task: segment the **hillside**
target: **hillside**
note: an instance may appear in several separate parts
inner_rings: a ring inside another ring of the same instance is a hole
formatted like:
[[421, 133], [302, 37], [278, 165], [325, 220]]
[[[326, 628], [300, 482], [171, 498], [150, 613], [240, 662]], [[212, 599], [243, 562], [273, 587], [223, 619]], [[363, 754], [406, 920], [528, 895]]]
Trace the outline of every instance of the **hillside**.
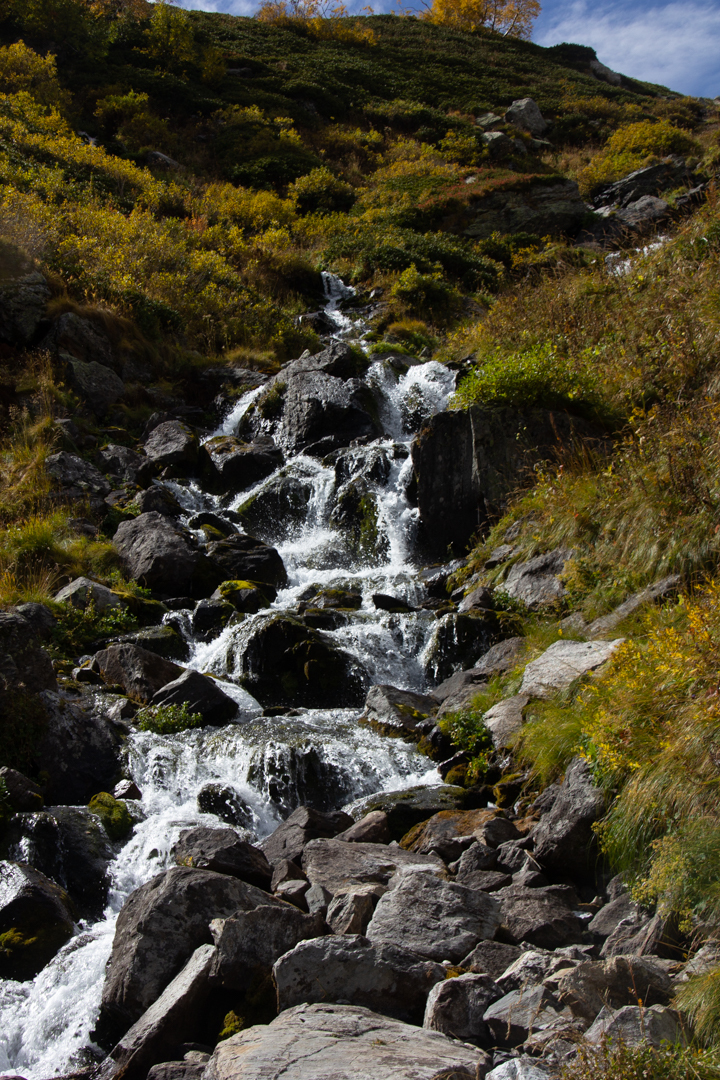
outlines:
[[[336, 1067], [354, 1075], [358, 1038], [373, 1078], [476, 1076], [507, 1080], [718, 1077], [718, 663], [720, 234], [716, 190], [720, 153], [719, 106], [606, 71], [583, 45], [540, 46], [487, 32], [463, 33], [405, 16], [372, 16], [283, 25], [167, 7], [7, 2], [0, 12], [0, 863], [6, 884], [0, 891], [0, 1074], [167, 1080], [256, 1076], [298, 1050], [299, 1076], [322, 1080], [311, 1042], [321, 1030], [337, 1041]], [[61, 1002], [79, 1002], [71, 1023]]]

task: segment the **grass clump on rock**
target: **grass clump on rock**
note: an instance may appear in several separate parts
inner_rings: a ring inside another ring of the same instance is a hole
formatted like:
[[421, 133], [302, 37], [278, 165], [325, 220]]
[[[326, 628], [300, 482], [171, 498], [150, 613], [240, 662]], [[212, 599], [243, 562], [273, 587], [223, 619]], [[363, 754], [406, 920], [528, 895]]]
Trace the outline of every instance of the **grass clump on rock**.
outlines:
[[136, 715], [135, 722], [141, 731], [147, 731], [162, 735], [176, 734], [185, 730], [200, 727], [204, 723], [201, 713], [190, 713], [188, 704], [184, 703], [180, 705], [149, 706], [140, 710]]
[[123, 801], [117, 800], [109, 793], [101, 792], [94, 796], [88, 805], [91, 812], [99, 816], [110, 839], [116, 841], [124, 839], [132, 829], [132, 820], [126, 805]]

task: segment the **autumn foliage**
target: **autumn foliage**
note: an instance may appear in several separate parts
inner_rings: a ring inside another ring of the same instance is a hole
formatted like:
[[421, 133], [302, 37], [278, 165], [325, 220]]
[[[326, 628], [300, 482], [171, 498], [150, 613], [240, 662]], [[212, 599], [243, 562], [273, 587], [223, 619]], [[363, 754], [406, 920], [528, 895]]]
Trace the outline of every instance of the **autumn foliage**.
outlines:
[[427, 7], [422, 17], [434, 23], [466, 31], [474, 31], [485, 28], [503, 35], [529, 40], [534, 22], [541, 10], [540, 0], [433, 0], [432, 7]]

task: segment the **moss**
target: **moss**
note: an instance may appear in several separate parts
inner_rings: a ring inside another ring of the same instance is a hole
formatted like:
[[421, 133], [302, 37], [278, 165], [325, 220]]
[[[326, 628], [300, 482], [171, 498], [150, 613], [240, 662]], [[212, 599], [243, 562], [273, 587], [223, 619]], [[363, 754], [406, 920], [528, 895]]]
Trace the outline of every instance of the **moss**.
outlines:
[[464, 786], [466, 781], [469, 767], [467, 764], [461, 764], [456, 766], [449, 771], [445, 778], [445, 782], [452, 785]]
[[269, 388], [258, 400], [256, 404], [258, 410], [263, 418], [267, 420], [276, 419], [282, 412], [287, 385], [283, 382], [274, 382]]
[[108, 793], [102, 792], [92, 797], [88, 805], [91, 811], [99, 816], [110, 839], [116, 841], [124, 839], [132, 828], [132, 820], [126, 805], [123, 801], [117, 800]]

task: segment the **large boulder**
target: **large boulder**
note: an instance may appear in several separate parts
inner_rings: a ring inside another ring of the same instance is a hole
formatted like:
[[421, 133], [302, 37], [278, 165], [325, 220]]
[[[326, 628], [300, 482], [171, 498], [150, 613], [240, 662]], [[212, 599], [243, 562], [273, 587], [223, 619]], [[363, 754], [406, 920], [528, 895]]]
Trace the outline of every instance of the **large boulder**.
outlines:
[[0, 616], [0, 705], [5, 698], [7, 708], [11, 708], [9, 700], [6, 695], [16, 692], [28, 691], [33, 693], [38, 691], [56, 689], [57, 683], [50, 656], [40, 645], [35, 630], [29, 621], [17, 612], [1, 611]]
[[81, 361], [94, 362], [109, 368], [115, 368], [112, 346], [107, 334], [99, 324], [72, 311], [67, 311], [55, 319], [49, 332], [42, 343], [42, 347], [58, 353], [64, 352]]
[[400, 841], [410, 829], [443, 810], [456, 810], [465, 804], [467, 793], [462, 787], [446, 784], [429, 787], [422, 786], [387, 792], [372, 796], [362, 802], [358, 811], [364, 815], [376, 811], [382, 811], [386, 816], [391, 840]]
[[258, 490], [239, 505], [236, 510], [243, 528], [254, 535], [277, 542], [291, 537], [305, 520], [313, 491], [313, 475], [294, 462], [293, 465], [270, 477]]
[[321, 885], [333, 896], [347, 891], [350, 886], [369, 884], [387, 885], [392, 877], [400, 870], [415, 871], [425, 871], [422, 876], [444, 875], [444, 863], [435, 855], [420, 855], [381, 844], [348, 842], [335, 839], [315, 839], [306, 844], [302, 858], [302, 866], [308, 880], [313, 884]]
[[247, 443], [229, 435], [215, 436], [204, 443], [201, 452], [201, 465], [206, 479], [212, 489], [221, 492], [241, 492], [254, 485], [270, 475], [283, 464], [283, 454], [271, 439], [258, 439], [251, 443]]
[[512, 940], [529, 944], [544, 949], [556, 949], [585, 940], [585, 927], [574, 911], [568, 895], [572, 891], [563, 886], [538, 887], [534, 888], [512, 885], [493, 894], [501, 906], [502, 923]]
[[99, 1030], [103, 1039], [110, 1035], [114, 1040], [139, 1018], [180, 970], [196, 948], [211, 941], [210, 921], [263, 905], [282, 906], [281, 902], [253, 886], [228, 875], [186, 867], [176, 867], [158, 875], [131, 894], [119, 914], [103, 990]]
[[89, 499], [92, 506], [99, 506], [111, 490], [110, 484], [94, 465], [71, 453], [61, 451], [48, 456], [45, 462], [46, 471], [56, 481], [62, 495], [69, 499]]
[[574, 877], [595, 877], [596, 838], [591, 826], [603, 815], [605, 808], [605, 795], [593, 782], [588, 764], [583, 758], [575, 758], [569, 766], [559, 792], [551, 808], [541, 819], [534, 831], [534, 856], [541, 865], [559, 873], [565, 873], [568, 866], [572, 866]]
[[581, 196], [576, 181], [567, 179], [561, 180], [543, 178], [526, 187], [494, 193], [480, 197], [471, 204], [469, 210], [472, 217], [464, 232], [465, 236], [482, 239], [498, 231], [505, 233], [532, 232], [541, 235], [551, 235], [574, 234], [579, 230], [587, 213], [587, 207]]
[[96, 611], [101, 614], [110, 609], [123, 609], [127, 606], [120, 596], [107, 587], [86, 577], [81, 576], [75, 579], [58, 591], [54, 598], [57, 603], [65, 603], [76, 608], [85, 610], [91, 602]]
[[370, 389], [358, 379], [344, 379], [317, 371], [297, 371], [287, 380], [282, 423], [284, 440], [291, 452], [324, 455], [337, 448], [348, 446], [352, 440], [381, 434], [377, 419], [377, 407]]
[[6, 862], [0, 864], [0, 977], [22, 980], [33, 978], [73, 934], [73, 911], [69, 897], [62, 889], [40, 872], [26, 865]]
[[537, 103], [530, 97], [514, 100], [505, 113], [505, 120], [524, 131], [534, 136], [540, 137], [546, 132], [548, 125], [542, 115]]
[[505, 592], [513, 599], [518, 600], [530, 608], [539, 608], [555, 604], [563, 598], [565, 589], [560, 577], [566, 564], [574, 553], [566, 548], [560, 548], [535, 557], [527, 562], [513, 564], [502, 585]]
[[636, 202], [644, 196], [657, 196], [660, 192], [683, 186], [692, 178], [683, 158], [670, 157], [659, 163], [636, 170], [596, 192], [590, 201], [590, 205], [595, 209], [616, 210], [625, 208]]
[[378, 1014], [362, 1007], [345, 1005], [304, 1004], [281, 1013], [270, 1025], [252, 1027], [220, 1043], [206, 1066], [203, 1080], [257, 1080], [261, 1077], [283, 1075], [294, 1080], [432, 1080], [442, 1075], [476, 1076], [478, 1063], [486, 1061], [481, 1052], [435, 1032], [427, 1031]]
[[482, 1047], [490, 1047], [494, 1043], [483, 1017], [489, 1006], [501, 995], [492, 977], [486, 974], [465, 973], [457, 977], [438, 982], [429, 993], [423, 1023], [426, 1029], [438, 1031], [450, 1037]]
[[98, 454], [98, 462], [103, 470], [119, 481], [135, 484], [138, 478], [138, 474], [146, 463], [146, 459], [139, 453], [126, 446], [114, 444], [109, 444], [101, 449]]
[[125, 394], [125, 385], [120, 377], [108, 367], [94, 361], [87, 362], [78, 360], [67, 354], [60, 354], [67, 362], [67, 381], [69, 385], [96, 416], [102, 417], [111, 406], [117, 403]]
[[175, 860], [179, 865], [188, 866], [236, 877], [266, 891], [270, 890], [272, 869], [263, 852], [242, 839], [235, 830], [228, 828], [213, 828], [199, 826], [182, 832], [173, 849]]
[[288, 582], [284, 565], [280, 556], [275, 548], [252, 536], [246, 535], [233, 535], [221, 540], [211, 542], [207, 549], [208, 556], [217, 570], [218, 576], [217, 584], [227, 580], [242, 580], [280, 588]]
[[[475, 657], [490, 648], [499, 635], [499, 625], [494, 612], [476, 611], [466, 613], [450, 612], [438, 618], [423, 654], [423, 663], [426, 676], [433, 682], [440, 682], [448, 679], [458, 669], [472, 664]], [[453, 700], [457, 702], [461, 697], [465, 705], [477, 691], [475, 687], [466, 687], [464, 692], [453, 694]], [[446, 699], [445, 708], [449, 707], [450, 699]]]
[[572, 968], [562, 975], [557, 984], [557, 993], [562, 1004], [570, 1007], [574, 1014], [593, 1022], [605, 1004], [615, 1009], [628, 1005], [668, 1005], [672, 995], [672, 983], [665, 969], [658, 963], [647, 957], [633, 957], [615, 956], [600, 962], [587, 961]]
[[[465, 855], [466, 849], [473, 851], [479, 846], [485, 849], [519, 838], [518, 830], [502, 811], [493, 808], [462, 811], [441, 811], [428, 820], [409, 831], [400, 843], [402, 848], [421, 853], [438, 852], [448, 863], [460, 859], [464, 868], [470, 852]], [[473, 869], [492, 869], [492, 866], [478, 865]]]
[[0, 780], [4, 784], [6, 797], [12, 810], [17, 813], [32, 811], [39, 811], [42, 807], [44, 802], [41, 788], [18, 771], [3, 765], [0, 769]]
[[0, 340], [8, 344], [23, 346], [28, 345], [35, 335], [45, 315], [46, 308], [51, 296], [51, 291], [45, 279], [41, 273], [34, 271], [9, 281], [3, 281], [0, 287]]
[[359, 719], [359, 723], [366, 723], [384, 734], [405, 737], [418, 738], [417, 725], [425, 720], [437, 710], [437, 703], [433, 697], [409, 691], [404, 691], [388, 685], [377, 685], [371, 687], [366, 698], [364, 711]]
[[70, 699], [59, 693], [44, 691], [39, 696], [39, 703], [46, 718], [42, 732], [33, 749], [33, 762], [38, 773], [47, 773], [47, 779], [44, 784], [45, 800], [50, 805], [85, 805], [98, 791], [111, 791], [119, 775], [125, 730], [115, 725], [104, 713], [102, 704], [91, 695]]
[[155, 592], [167, 595], [176, 595], [179, 581], [183, 583], [183, 588], [193, 593], [195, 588], [193, 580], [201, 556], [192, 545], [188, 534], [173, 522], [171, 518], [155, 511], [142, 513], [131, 521], [122, 521], [112, 540], [120, 555], [129, 576]]
[[545, 986], [539, 985], [513, 991], [490, 1005], [483, 1017], [495, 1045], [515, 1047], [525, 1042], [531, 1032], [536, 1034], [556, 1025], [560, 1018], [562, 1007], [557, 998]]
[[664, 1044], [671, 1045], [685, 1042], [686, 1038], [681, 1017], [675, 1010], [659, 1005], [654, 1005], [649, 1008], [636, 1005], [627, 1005], [616, 1011], [605, 1006], [592, 1025], [585, 1033], [585, 1040], [592, 1044], [601, 1044], [605, 1042], [622, 1043], [631, 1048], [645, 1043], [657, 1048]]
[[155, 692], [151, 700], [152, 706], [179, 705], [187, 705], [189, 712], [200, 714], [204, 723], [217, 726], [221, 726], [236, 717], [238, 710], [238, 703], [220, 688], [212, 678], [192, 669], [187, 669], [179, 674], [175, 679], [165, 684]]
[[546, 698], [569, 687], [575, 680], [596, 669], [608, 660], [625, 639], [620, 638], [612, 641], [578, 641], [560, 640], [553, 643], [535, 660], [526, 666], [519, 694], [537, 698]]
[[332, 838], [353, 824], [352, 818], [342, 811], [324, 812], [301, 805], [272, 833], [260, 843], [260, 847], [271, 864], [275, 865], [285, 860], [299, 863], [304, 849], [311, 840]]
[[101, 674], [106, 683], [112, 685], [120, 685], [127, 696], [143, 704], [148, 704], [153, 698], [157, 691], [180, 676], [183, 670], [180, 666], [159, 656], [155, 653], [132, 644], [115, 644], [95, 654], [93, 665]]
[[160, 468], [169, 467], [172, 472], [193, 470], [198, 461], [199, 446], [196, 434], [184, 423], [178, 420], [170, 420], [162, 423], [153, 429], [145, 442], [145, 454], [150, 461]]
[[413, 952], [389, 943], [374, 944], [361, 935], [336, 936], [332, 935], [302, 942], [279, 959], [273, 969], [279, 1012], [305, 1002], [335, 1002], [372, 1008], [376, 1012], [415, 1024], [422, 1023], [428, 992], [436, 984], [445, 980], [446, 972], [441, 964], [421, 958]]
[[409, 949], [429, 959], [458, 963], [481, 940], [493, 937], [500, 924], [500, 907], [488, 894], [445, 881], [431, 873], [406, 871], [396, 877], [391, 889], [379, 901], [367, 930], [367, 937], [374, 943], [388, 941]]
[[276, 961], [285, 954], [289, 954], [299, 943], [308, 939], [320, 939], [328, 930], [321, 913], [306, 914], [291, 904], [274, 900], [274, 906], [262, 905], [248, 911], [239, 911], [228, 918], [213, 921], [211, 928], [216, 944], [216, 957], [213, 968], [213, 979], [225, 989], [248, 992], [269, 976]]

